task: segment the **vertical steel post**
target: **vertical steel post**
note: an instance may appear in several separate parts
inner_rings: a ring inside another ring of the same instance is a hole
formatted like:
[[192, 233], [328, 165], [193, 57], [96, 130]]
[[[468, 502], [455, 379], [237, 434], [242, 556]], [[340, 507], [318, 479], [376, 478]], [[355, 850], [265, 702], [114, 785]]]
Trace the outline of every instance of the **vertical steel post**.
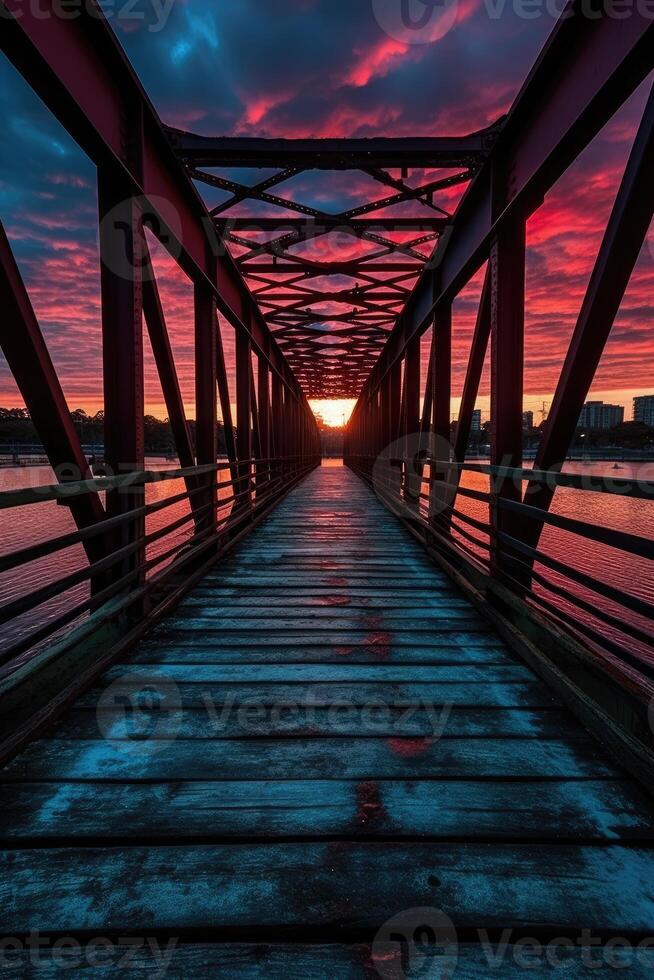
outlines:
[[[389, 444], [394, 447], [393, 455], [401, 455], [400, 442], [403, 430], [402, 405], [402, 364], [399, 359], [393, 365], [388, 373], [389, 383], [389, 409], [390, 413], [388, 422], [390, 435]], [[391, 495], [400, 497], [401, 491], [403, 465], [394, 463], [391, 459], [389, 469], [389, 474], [392, 486], [386, 489]]]
[[284, 407], [282, 382], [278, 374], [274, 372], [272, 378], [272, 399], [271, 422], [271, 433], [273, 445], [274, 465], [273, 463], [272, 478], [275, 479], [282, 476], [283, 469], [284, 442], [283, 437], [283, 419]]
[[[133, 199], [131, 186], [121, 173], [107, 166], [98, 169], [99, 228], [102, 308], [105, 464], [114, 474], [126, 474], [144, 469], [144, 392], [143, 369], [142, 290], [143, 233], [140, 210]], [[111, 517], [127, 513], [145, 502], [143, 485], [107, 492], [107, 514]], [[145, 548], [139, 547], [114, 569], [113, 577], [119, 578], [129, 573], [135, 574], [132, 586], [144, 578]], [[144, 520], [136, 519], [123, 525], [113, 541], [116, 548], [135, 545], [144, 535]]]
[[270, 479], [271, 440], [270, 435], [270, 373], [267, 360], [260, 359], [258, 377], [258, 403], [261, 458], [266, 462], [259, 468], [258, 477], [258, 486]]
[[228, 379], [225, 361], [220, 320], [217, 316], [216, 321], [216, 375], [223, 425], [225, 444], [227, 456], [230, 462], [230, 476], [235, 487], [238, 474], [236, 464], [237, 452]]
[[[215, 465], [217, 457], [217, 381], [216, 377], [217, 351], [216, 311], [214, 294], [206, 285], [196, 285], [194, 292], [195, 324], [195, 384], [196, 406], [196, 456], [198, 465]], [[216, 527], [216, 474], [214, 473], [205, 478], [201, 478], [202, 484], [207, 484], [207, 493], [198, 494], [204, 506], [211, 505], [210, 510], [204, 515], [200, 525], [203, 530]]]
[[239, 466], [239, 478], [237, 490], [239, 494], [238, 507], [244, 509], [251, 506], [251, 468], [252, 446], [251, 405], [252, 375], [251, 342], [246, 331], [236, 328], [236, 397], [237, 419], [237, 443]]
[[418, 457], [420, 427], [421, 369], [421, 341], [419, 335], [409, 343], [406, 350], [404, 386], [404, 407], [405, 413], [404, 450], [405, 470], [404, 491], [405, 501], [412, 507], [418, 508], [421, 483], [421, 474]]
[[429, 501], [430, 519], [434, 520], [443, 513], [450, 499], [446, 488], [437, 485], [448, 479], [450, 456], [450, 432], [452, 357], [452, 308], [449, 302], [438, 307], [435, 313], [431, 365], [432, 373], [433, 423], [433, 437], [432, 444], [435, 461], [430, 468], [432, 480]]
[[[521, 467], [523, 439], [522, 426], [523, 396], [526, 225], [523, 220], [517, 219], [513, 224], [503, 230], [491, 246], [490, 263], [491, 315], [491, 462], [492, 466]], [[493, 477], [491, 481], [491, 523], [493, 530], [491, 560], [493, 572], [507, 571], [511, 564], [506, 558], [498, 534], [511, 532], [512, 525], [511, 514], [501, 508], [502, 500], [521, 500], [521, 483], [511, 478]]]
[[379, 451], [384, 452], [392, 441], [390, 417], [391, 415], [391, 408], [390, 404], [391, 396], [391, 374], [388, 372], [381, 382], [380, 393], [380, 444]]

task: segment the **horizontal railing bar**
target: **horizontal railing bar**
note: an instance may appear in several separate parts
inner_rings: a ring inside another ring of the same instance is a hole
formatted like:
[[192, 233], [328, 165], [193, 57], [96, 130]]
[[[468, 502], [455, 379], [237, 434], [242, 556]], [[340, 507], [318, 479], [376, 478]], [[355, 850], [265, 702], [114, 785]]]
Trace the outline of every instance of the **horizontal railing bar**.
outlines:
[[[225, 505], [231, 501], [248, 494], [247, 489], [224, 501], [212, 501], [193, 510], [161, 528], [140, 537], [136, 540], [98, 561], [79, 569], [65, 577], [18, 598], [0, 608], [0, 625], [21, 615], [78, 585], [101, 575], [118, 563], [142, 548], [147, 547], [183, 526], [193, 521], [197, 521], [200, 516]], [[198, 488], [206, 493], [211, 491], [211, 487]]]
[[[11, 570], [36, 559], [44, 557], [120, 527], [125, 524], [160, 511], [173, 505], [188, 500], [192, 497], [212, 490], [219, 490], [244, 481], [247, 477], [217, 483], [210, 487], [201, 485], [172, 496], [123, 513], [76, 531], [0, 556], [0, 573]], [[225, 506], [235, 499], [235, 495], [218, 500], [218, 506]], [[264, 487], [276, 478], [261, 480]], [[256, 473], [252, 479], [255, 484], [260, 480]]]
[[534, 549], [504, 532], [497, 532], [496, 538], [519, 554], [522, 554], [581, 585], [625, 607], [650, 620], [654, 613], [654, 606], [647, 602], [591, 577], [585, 573], [570, 566], [548, 555]]
[[[646, 559], [654, 560], [654, 542], [641, 536], [618, 530], [595, 525], [516, 501], [512, 501], [506, 498], [500, 498], [498, 502], [500, 507], [520, 514], [531, 520], [539, 521], [596, 541]], [[431, 481], [426, 478], [426, 482], [433, 486], [438, 486], [450, 489], [457, 489], [459, 494], [489, 504], [492, 498], [489, 492], [471, 490], [440, 481]], [[422, 499], [429, 499], [426, 494], [420, 493]]]
[[[602, 623], [623, 632], [647, 646], [653, 646], [654, 638], [636, 625], [616, 617], [609, 612], [593, 604], [579, 595], [574, 595], [564, 588], [532, 568], [529, 564], [517, 558], [512, 557], [511, 562], [519, 566], [544, 588], [567, 601], [570, 605], [578, 607], [598, 620]], [[524, 596], [524, 584], [500, 568], [499, 573], [502, 580], [506, 579], [510, 581], [514, 590]], [[637, 666], [642, 666], [641, 660], [635, 655], [631, 655], [627, 650], [616, 645], [616, 650], [629, 659]], [[526, 598], [540, 601], [542, 597], [536, 592], [531, 590]], [[651, 669], [654, 677], [654, 665]]]
[[[188, 539], [180, 542], [166, 553], [157, 556], [139, 565], [103, 591], [79, 604], [72, 610], [67, 610], [58, 617], [7, 649], [0, 657], [0, 665], [6, 665], [41, 641], [98, 603], [100, 607], [93, 615], [95, 624], [102, 623], [108, 618], [113, 618], [122, 611], [138, 601], [173, 571], [186, 564], [188, 560], [214, 543], [220, 544], [219, 539], [246, 520], [251, 523], [261, 509], [296, 483], [298, 479], [311, 469], [311, 464], [293, 470], [280, 488], [262, 494], [248, 511], [236, 515], [230, 514], [218, 520], [230, 522], [218, 532], [210, 527]], [[186, 552], [181, 558], [133, 592], [112, 609], [110, 617], [101, 618], [102, 606], [112, 594], [123, 591], [126, 585], [145, 569], [151, 569], [182, 549]], [[247, 527], [238, 532], [235, 538], [226, 543], [225, 548], [247, 532]], [[206, 535], [208, 539], [198, 546], [197, 542], [202, 540]], [[136, 543], [140, 548], [144, 544], [142, 539]], [[190, 522], [194, 515], [186, 515]], [[213, 504], [209, 504], [204, 507], [209, 510]], [[293, 457], [297, 459], [305, 459], [308, 457]], [[39, 640], [33, 638], [38, 634]]]
[[452, 521], [451, 526], [455, 531], [476, 546], [485, 551], [490, 551], [490, 544], [479, 539], [464, 528], [459, 525], [456, 521]]
[[[563, 609], [533, 589], [526, 593], [524, 584], [499, 568], [494, 571], [480, 566], [480, 556], [472, 553], [464, 541], [455, 540], [448, 528], [447, 538], [411, 512], [411, 508], [402, 502], [409, 521], [420, 525], [415, 530], [429, 550], [430, 545], [448, 555], [456, 555], [468, 570], [465, 574], [469, 578], [474, 570], [481, 570], [486, 582], [486, 588], [491, 591], [497, 586], [509, 588], [515, 599], [521, 603], [532, 604], [545, 615], [583, 641], [588, 642], [612, 660], [614, 671], [623, 663], [646, 679], [652, 676], [652, 667], [647, 658], [647, 652], [653, 645], [652, 637], [637, 625], [604, 611], [590, 600], [574, 595], [565, 586], [552, 581], [516, 556], [511, 555], [511, 563], [523, 568], [541, 588], [567, 601], [570, 609]], [[636, 641], [643, 649], [642, 654], [637, 648], [632, 654], [624, 643], [620, 643], [587, 624], [582, 617], [584, 613], [594, 618], [604, 626], [623, 634], [626, 640]], [[629, 596], [590, 580], [587, 584], [590, 590], [602, 594], [619, 608], [639, 604], [638, 600], [633, 604]], [[396, 507], [401, 501], [397, 482], [393, 482], [394, 499], [387, 498], [387, 491], [381, 486], [380, 497]], [[371, 481], [371, 473], [362, 468], [361, 475]], [[435, 523], [442, 522], [447, 516], [446, 512], [436, 517]], [[453, 520], [451, 527], [459, 535], [462, 531]], [[540, 561], [541, 556], [537, 553], [531, 558]], [[642, 607], [635, 610], [638, 614], [644, 613]], [[549, 564], [546, 555], [542, 564]], [[484, 503], [491, 498], [487, 493]], [[492, 528], [489, 539], [493, 540]]]
[[207, 487], [198, 487], [126, 512], [76, 531], [0, 556], [0, 573], [9, 570], [13, 570], [22, 565], [73, 546], [84, 541], [116, 529], [129, 522], [149, 516], [177, 503], [187, 501], [194, 494], [207, 491]]
[[[609, 474], [598, 474], [588, 475], [559, 472], [549, 472], [507, 467], [465, 463], [459, 464], [453, 462], [449, 465], [465, 471], [481, 473], [499, 478], [519, 478], [521, 482], [531, 482], [554, 487], [565, 487], [589, 492], [613, 494], [641, 499], [654, 499], [654, 482], [613, 477]], [[589, 481], [600, 480], [611, 484], [611, 489], [593, 485]]]
[[[531, 592], [527, 598], [528, 603], [543, 609], [549, 615], [566, 627], [588, 639], [599, 649], [612, 655], [619, 664], [626, 664], [640, 672], [641, 675], [649, 679], [654, 678], [654, 669], [648, 660], [646, 653], [640, 654], [628, 650], [624, 643], [620, 643], [605, 634], [598, 636], [597, 628], [577, 617], [539, 593]], [[502, 584], [520, 598], [519, 587], [520, 583], [513, 577], [504, 572], [501, 575]], [[589, 608], [586, 611], [604, 626], [611, 626], [610, 617], [608, 619], [597, 608], [588, 604]], [[554, 588], [552, 583], [545, 579], [542, 586], [566, 599], [565, 589]], [[619, 628], [634, 640], [639, 638], [634, 637], [632, 631], [622, 630], [622, 623]], [[643, 645], [651, 648], [651, 642], [646, 639]]]
[[[78, 585], [101, 575], [121, 561], [143, 548], [149, 546], [188, 523], [195, 521], [202, 515], [209, 513], [213, 507], [217, 509], [248, 494], [247, 489], [222, 501], [211, 501], [178, 518], [161, 528], [140, 537], [133, 542], [97, 561], [73, 572], [65, 577], [18, 598], [0, 608], [0, 625], [25, 613]], [[211, 493], [211, 486], [195, 489]], [[134, 521], [133, 511], [128, 516]]]
[[[303, 455], [284, 457], [273, 457], [266, 459], [251, 459], [233, 462], [228, 460], [218, 463], [167, 471], [163, 470], [136, 471], [111, 477], [100, 477], [88, 480], [53, 484], [0, 492], [0, 510], [55, 500], [64, 500], [92, 492], [101, 492], [141, 486], [154, 483], [202, 476], [228, 469], [232, 466], [244, 467], [270, 463], [287, 463], [308, 458]], [[238, 476], [236, 480], [245, 478]]]
[[[620, 620], [600, 610], [582, 598], [573, 595], [539, 573], [517, 557], [511, 556], [511, 561], [523, 567], [544, 587], [566, 599], [569, 603], [593, 615], [602, 622], [624, 632], [631, 637], [646, 645], [651, 645], [651, 640], [646, 633], [637, 626]], [[632, 610], [644, 616], [650, 615], [642, 607], [642, 601], [612, 587], [589, 578], [583, 573], [570, 568], [533, 549], [522, 546], [521, 550], [529, 551], [532, 558], [544, 565], [552, 565], [555, 571], [576, 579], [591, 590], [598, 592], [619, 606], [636, 607]], [[420, 515], [412, 513], [398, 495], [396, 484], [393, 495], [388, 494], [391, 503], [398, 504], [405, 510], [409, 519], [420, 524], [431, 537], [436, 537], [434, 528]], [[447, 540], [441, 532], [437, 536], [447, 548], [456, 552], [462, 550], [470, 555], [470, 550], [462, 543]], [[524, 584], [513, 578], [504, 571], [498, 570], [501, 577], [510, 579], [522, 599], [525, 594]], [[490, 546], [477, 540], [453, 522], [456, 531], [486, 550], [490, 550]], [[583, 627], [583, 622], [568, 615], [569, 622], [575, 627]], [[628, 652], [618, 645], [614, 645], [616, 654], [628, 656]], [[542, 600], [539, 594], [532, 591], [527, 594], [527, 599]], [[633, 663], [640, 668], [644, 665], [642, 661], [636, 657]], [[436, 523], [446, 517], [445, 513], [436, 516]], [[454, 510], [465, 520], [475, 521]], [[506, 541], [509, 536], [501, 534], [497, 536]], [[479, 563], [479, 556], [473, 555], [474, 560]], [[558, 607], [551, 606], [552, 610], [559, 612]], [[513, 539], [508, 539], [510, 545]]]
[[[558, 471], [544, 471], [491, 465], [484, 463], [445, 461], [429, 457], [419, 459], [419, 466], [424, 467], [439, 466], [446, 469], [474, 472], [505, 479], [517, 479], [521, 482], [533, 482], [554, 488], [559, 486], [588, 492], [613, 494], [641, 499], [654, 500], [654, 481], [635, 478], [616, 477], [610, 474], [575, 474]], [[402, 457], [385, 458], [386, 463], [415, 465], [415, 460]], [[348, 457], [374, 463], [378, 457], [357, 455]], [[594, 485], [594, 481], [602, 481], [610, 485], [610, 489]], [[645, 463], [654, 461], [643, 460]], [[459, 485], [449, 484], [454, 487]]]
[[[430, 515], [433, 520], [443, 517], [447, 514], [456, 516], [483, 533], [491, 534], [493, 529], [491, 525], [464, 513], [450, 505], [446, 505], [441, 513]], [[430, 497], [422, 493], [419, 496], [421, 499], [431, 503]]]
[[531, 520], [535, 520], [601, 543], [643, 558], [654, 560], [654, 542], [641, 536], [630, 533], [591, 524], [572, 518], [550, 512], [522, 503], [502, 498], [499, 502], [500, 508], [517, 513]]

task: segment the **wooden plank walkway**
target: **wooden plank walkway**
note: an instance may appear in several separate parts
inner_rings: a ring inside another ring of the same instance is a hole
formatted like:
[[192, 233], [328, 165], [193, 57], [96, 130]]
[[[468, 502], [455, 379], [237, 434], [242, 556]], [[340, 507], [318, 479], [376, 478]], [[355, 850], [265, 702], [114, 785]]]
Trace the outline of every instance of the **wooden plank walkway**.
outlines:
[[[458, 976], [491, 976], [490, 958], [503, 938], [509, 945], [498, 968], [503, 976], [523, 975], [521, 936], [555, 943], [566, 976], [587, 976], [582, 929], [605, 940], [625, 936], [633, 945], [654, 933], [654, 811], [650, 802], [530, 671], [509, 652], [485, 622], [356, 476], [340, 466], [318, 469], [121, 664], [116, 666], [44, 736], [0, 772], [1, 936], [24, 937], [34, 930], [51, 938], [134, 937], [134, 969], [149, 977], [166, 965], [166, 976], [288, 977], [410, 977], [398, 944], [384, 944], [384, 922], [406, 912], [390, 932], [411, 934], [444, 914], [458, 932]], [[611, 954], [634, 977], [651, 975], [653, 961], [625, 946]], [[122, 977], [124, 968], [115, 949], [99, 975]], [[39, 976], [59, 976], [49, 948], [43, 953]], [[422, 976], [451, 976], [448, 959]], [[11, 968], [26, 969], [28, 953], [17, 948]]]

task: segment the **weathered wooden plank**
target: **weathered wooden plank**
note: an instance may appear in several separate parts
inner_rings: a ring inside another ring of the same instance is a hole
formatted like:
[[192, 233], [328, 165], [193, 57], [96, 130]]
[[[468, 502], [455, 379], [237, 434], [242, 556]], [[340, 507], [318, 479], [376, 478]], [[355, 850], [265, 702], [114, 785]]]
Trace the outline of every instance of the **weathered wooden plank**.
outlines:
[[[360, 943], [350, 946], [335, 944], [201, 944], [197, 945], [179, 944], [176, 939], [159, 940], [155, 937], [135, 937], [131, 942], [98, 948], [82, 943], [79, 948], [40, 949], [36, 958], [33, 950], [11, 950], [5, 953], [5, 960], [12, 977], [26, 980], [35, 976], [43, 980], [60, 979], [62, 970], [92, 968], [96, 980], [123, 980], [127, 968], [138, 976], [185, 980], [189, 978], [229, 977], [244, 980], [358, 980], [404, 977], [406, 946], [398, 942], [373, 947]], [[468, 980], [485, 980], [496, 974], [510, 980], [521, 980], [530, 975], [578, 980], [620, 970], [634, 980], [649, 978], [654, 968], [654, 951], [635, 943], [580, 947], [533, 939], [524, 945], [497, 941], [483, 933], [479, 943], [435, 948], [433, 957], [426, 949], [426, 967], [441, 972], [432, 976], [456, 976]], [[515, 942], [523, 937], [513, 935]]]
[[[220, 602], [231, 608], [255, 609], [262, 607], [287, 609], [305, 607], [349, 605], [366, 609], [425, 609], [439, 606], [450, 593], [442, 589], [411, 591], [406, 593], [367, 589], [340, 590], [322, 588], [268, 589], [255, 587], [244, 589], [234, 587], [223, 589], [202, 586], [195, 588], [191, 594], [179, 604], [178, 609], [193, 607], [211, 602], [215, 604]], [[467, 602], [459, 596], [459, 601]]]
[[288, 781], [207, 781], [146, 784], [122, 783], [35, 783], [0, 785], [0, 839], [6, 844], [19, 840], [66, 840], [73, 832], [76, 839], [207, 840], [349, 837], [411, 839], [505, 840], [578, 841], [654, 840], [654, 814], [643, 796], [627, 780], [541, 781], [521, 784], [518, 793], [513, 782], [493, 782], [288, 780]]
[[[369, 644], [350, 647], [310, 646], [285, 646], [282, 640], [277, 645], [263, 646], [254, 643], [246, 646], [226, 645], [217, 639], [215, 645], [203, 645], [175, 640], [163, 645], [159, 643], [141, 646], [130, 661], [135, 664], [178, 663], [192, 664], [303, 663], [340, 663], [344, 660], [353, 664], [379, 663], [379, 654]], [[418, 648], [392, 646], [387, 649], [384, 662], [393, 663], [447, 665], [466, 664], [512, 664], [512, 658], [498, 645], [476, 643], [466, 647], [456, 644], [444, 644], [439, 647], [422, 647]]]
[[[249, 684], [360, 683], [390, 683], [477, 684], [524, 683], [533, 682], [534, 674], [526, 667], [518, 664], [502, 665], [489, 665], [423, 666], [388, 664], [360, 665], [339, 663], [326, 664], [301, 664], [261, 665], [257, 664], [237, 665], [159, 664], [151, 666], [147, 673], [148, 680], [171, 680], [177, 683], [216, 684]], [[109, 669], [103, 679], [110, 684], [123, 680], [128, 690], [133, 689], [134, 677], [139, 682], [143, 672], [140, 665], [122, 664]]]
[[[363, 738], [211, 740], [203, 743], [200, 752], [197, 741], [150, 738], [122, 740], [75, 740], [43, 739], [31, 745], [2, 771], [0, 781], [21, 780], [186, 780], [256, 779], [265, 774], [270, 779], [314, 778], [354, 779], [423, 778], [456, 779], [493, 778], [599, 778], [616, 776], [615, 768], [604, 760], [593, 741], [470, 738], [448, 739]], [[442, 714], [434, 718], [435, 730], [442, 721]]]
[[293, 647], [305, 648], [309, 642], [312, 649], [330, 647], [344, 650], [350, 647], [384, 648], [384, 657], [399, 648], [441, 649], [445, 646], [455, 645], [464, 647], [470, 644], [496, 649], [500, 645], [496, 636], [488, 633], [480, 627], [475, 630], [475, 624], [466, 628], [454, 627], [445, 629], [441, 622], [438, 629], [428, 634], [413, 634], [406, 630], [389, 634], [385, 631], [344, 631], [336, 633], [297, 631], [292, 633], [269, 635], [260, 632], [255, 638], [247, 631], [230, 633], [228, 638], [218, 630], [208, 630], [203, 633], [167, 627], [150, 634], [150, 641], [142, 645], [144, 649], [167, 644], [179, 646], [189, 646], [195, 649], [226, 647], [233, 650], [244, 646], [249, 648], [274, 647], [283, 649]]
[[[231, 619], [238, 615], [239, 620], [274, 619], [295, 618], [305, 620], [339, 618], [334, 614], [348, 613], [385, 623], [387, 619], [412, 621], [421, 620], [437, 620], [443, 618], [444, 610], [469, 610], [469, 604], [464, 598], [441, 597], [438, 603], [433, 601], [424, 605], [392, 604], [392, 598], [387, 605], [380, 599], [375, 608], [368, 603], [353, 601], [350, 597], [332, 592], [329, 596], [315, 597], [296, 603], [284, 597], [256, 598], [249, 603], [244, 600], [227, 603]], [[225, 610], [207, 609], [208, 597], [195, 595], [191, 597], [177, 607], [177, 613], [190, 618], [198, 614], [198, 610], [202, 610], [201, 615], [225, 615]]]
[[340, 587], [347, 585], [352, 588], [358, 586], [369, 588], [385, 588], [393, 593], [399, 590], [410, 591], [427, 588], [430, 581], [429, 576], [404, 576], [400, 579], [390, 573], [379, 570], [365, 572], [353, 566], [345, 570], [331, 568], [323, 569], [299, 569], [294, 571], [286, 570], [283, 575], [278, 575], [274, 571], [263, 568], [241, 572], [237, 569], [220, 577], [220, 584], [224, 586], [265, 586], [271, 588], [286, 588], [297, 585], [317, 585], [325, 588], [336, 585]]
[[445, 909], [457, 928], [544, 928], [570, 931], [580, 927], [633, 933], [650, 932], [654, 921], [654, 896], [650, 885], [654, 874], [654, 852], [652, 847], [524, 845], [365, 843], [323, 843], [175, 846], [120, 848], [8, 850], [0, 855], [0, 903], [5, 933], [98, 931], [109, 925], [121, 935], [144, 923], [152, 930], [261, 928], [329, 928], [335, 937], [352, 929], [376, 931], [390, 917], [407, 908], [432, 907]]
[[516, 709], [452, 708], [448, 705], [436, 707], [372, 705], [357, 711], [345, 711], [336, 706], [313, 708], [310, 713], [290, 704], [273, 706], [261, 712], [200, 708], [184, 710], [139, 708], [133, 712], [121, 707], [100, 709], [75, 707], [52, 729], [52, 736], [58, 738], [130, 738], [155, 732], [159, 738], [206, 739], [289, 736], [311, 738], [342, 736], [350, 737], [407, 738], [433, 737], [435, 730], [444, 738], [507, 737], [558, 739], [587, 742], [588, 734], [562, 709]]
[[[550, 707], [560, 704], [541, 682], [531, 681], [526, 683], [470, 684], [397, 683], [287, 684], [179, 684], [173, 692], [177, 702], [183, 708], [230, 704], [236, 707], [240, 705], [282, 705], [286, 703], [329, 707], [335, 704], [366, 706], [404, 704], [444, 706], [443, 705], [478, 707]], [[96, 706], [107, 688], [95, 688], [82, 696], [77, 703], [82, 706]], [[163, 685], [165, 695], [171, 691], [171, 684]]]
[[[186, 617], [177, 615], [171, 616], [168, 622], [171, 629], [178, 629], [190, 632], [204, 632], [212, 629], [224, 633], [242, 633], [246, 631], [250, 634], [261, 632], [270, 636], [273, 632], [285, 634], [294, 632], [306, 636], [307, 626], [306, 618], [299, 617], [271, 620], [253, 620], [245, 624], [242, 620], [222, 618], [212, 614], [212, 610], [204, 610], [203, 614]], [[363, 617], [344, 617], [337, 619], [311, 621], [311, 633], [325, 633], [329, 635], [345, 635], [349, 632], [360, 632], [366, 635], [379, 632], [382, 627], [387, 633], [406, 630], [407, 624], [406, 620], [385, 619], [383, 627], [378, 622], [366, 624]], [[411, 620], [411, 631], [406, 631], [405, 636], [411, 638], [420, 637], [430, 633], [435, 629], [449, 628], [462, 630], [472, 628], [477, 617], [466, 610], [452, 610], [435, 620]]]

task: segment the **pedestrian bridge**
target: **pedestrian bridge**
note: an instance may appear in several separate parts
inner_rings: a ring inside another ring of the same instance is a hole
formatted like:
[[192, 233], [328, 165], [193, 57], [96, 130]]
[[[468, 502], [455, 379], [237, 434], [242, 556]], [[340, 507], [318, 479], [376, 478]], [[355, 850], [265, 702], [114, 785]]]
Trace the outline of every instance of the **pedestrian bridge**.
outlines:
[[[654, 503], [654, 483], [640, 474], [569, 472], [564, 466], [580, 415], [650, 224], [654, 207], [654, 95], [647, 102], [592, 271], [532, 468], [522, 465], [526, 228], [546, 194], [653, 70], [654, 27], [646, 11], [588, 17], [575, 0], [557, 24], [508, 115], [475, 134], [408, 139], [260, 140], [203, 136], [164, 127], [103, 16], [89, 3], [73, 17], [43, 17], [43, 6], [0, 0], [1, 49], [97, 168], [105, 442], [102, 463], [88, 461], [8, 237], [0, 225], [0, 345], [53, 472], [49, 484], [0, 489], [0, 516], [9, 543], [0, 545], [0, 838], [0, 960], [19, 976], [59, 976], [65, 967], [99, 969], [99, 975], [374, 978], [519, 976], [527, 969], [574, 977], [621, 968], [644, 978], [654, 969], [654, 739], [653, 542], [644, 529]], [[193, 283], [193, 392], [183, 391], [157, 280], [156, 245]], [[306, 171], [363, 171], [386, 195], [336, 214], [270, 191]], [[166, 404], [175, 464], [156, 465], [145, 457], [144, 327]], [[478, 274], [478, 300], [457, 421], [452, 426], [454, 301]], [[321, 435], [307, 398], [356, 399], [339, 463], [321, 460]], [[471, 429], [487, 360], [490, 380], [490, 459], [470, 458]], [[306, 251], [307, 243], [338, 234], [355, 241], [355, 249]], [[446, 187], [467, 188], [453, 214], [438, 203]], [[268, 172], [247, 184], [234, 180], [234, 168]], [[221, 190], [221, 203], [205, 203], [199, 185]]]

